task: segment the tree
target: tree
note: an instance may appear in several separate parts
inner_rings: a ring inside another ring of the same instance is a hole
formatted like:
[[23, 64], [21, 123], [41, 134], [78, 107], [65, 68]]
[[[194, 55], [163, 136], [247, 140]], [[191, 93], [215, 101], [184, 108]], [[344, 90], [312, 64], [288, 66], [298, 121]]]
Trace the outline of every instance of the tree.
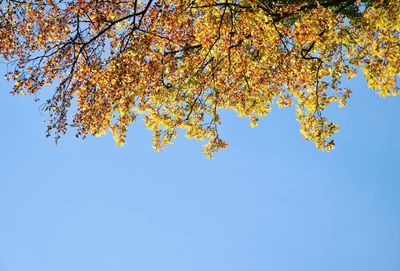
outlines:
[[154, 149], [160, 150], [174, 138], [182, 128], [187, 137], [206, 141], [204, 151], [208, 157], [228, 144], [218, 134], [221, 109], [234, 110], [241, 117], [249, 118], [251, 126], [256, 126], [258, 120], [269, 113], [274, 102], [280, 107], [295, 106], [302, 135], [308, 140], [312, 140], [319, 149], [330, 150], [335, 146], [331, 136], [338, 131], [338, 126], [324, 117], [323, 112], [332, 102], [344, 106], [352, 91], [341, 84], [344, 77], [352, 78], [359, 72], [364, 73], [370, 87], [383, 96], [399, 94], [398, 78], [400, 67], [400, 2], [396, 0], [361, 1], [357, 0], [260, 0], [256, 1], [238, 0], [129, 0], [111, 1], [71, 0], [67, 1], [43, 0], [34, 1], [0, 0], [0, 55], [10, 63], [7, 78], [15, 81], [13, 94], [36, 93], [46, 85], [54, 85], [54, 94], [44, 103], [44, 110], [50, 113], [47, 135], [54, 134], [57, 141], [71, 126], [77, 130], [77, 136], [101, 135], [110, 129], [117, 143], [122, 146], [128, 126], [140, 115], [153, 134]]

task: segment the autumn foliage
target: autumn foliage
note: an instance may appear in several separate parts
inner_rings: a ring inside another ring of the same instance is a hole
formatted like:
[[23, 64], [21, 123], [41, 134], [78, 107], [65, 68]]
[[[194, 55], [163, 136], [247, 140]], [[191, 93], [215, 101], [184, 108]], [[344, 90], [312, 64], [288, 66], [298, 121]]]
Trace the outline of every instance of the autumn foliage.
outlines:
[[338, 125], [326, 119], [323, 113], [333, 102], [343, 107], [352, 92], [341, 84], [344, 78], [352, 78], [359, 72], [363, 73], [370, 88], [383, 96], [399, 94], [398, 77], [400, 70], [400, 0], [359, 1], [355, 0], [288, 1], [202, 0], [124, 0], [118, 1], [68, 0], [64, 1], [48, 0], [26, 1], [0, 0], [0, 56], [8, 62], [9, 73], [5, 76], [15, 82], [12, 94], [37, 93], [47, 84], [53, 89], [52, 97], [44, 103], [44, 108], [49, 114], [48, 135], [54, 134], [57, 140], [70, 127], [75, 127], [78, 136], [103, 135], [109, 128], [119, 146], [124, 143], [128, 126], [139, 116], [153, 133], [154, 148], [158, 150], [171, 143], [181, 129], [187, 137], [205, 141], [204, 151], [208, 157], [228, 144], [217, 133], [221, 121], [220, 114], [222, 109], [233, 110], [241, 117], [249, 118], [251, 126], [256, 126], [259, 119], [267, 115], [275, 103], [280, 107], [295, 107], [302, 135], [315, 143], [319, 149], [330, 150], [335, 146], [331, 136], [338, 131]]

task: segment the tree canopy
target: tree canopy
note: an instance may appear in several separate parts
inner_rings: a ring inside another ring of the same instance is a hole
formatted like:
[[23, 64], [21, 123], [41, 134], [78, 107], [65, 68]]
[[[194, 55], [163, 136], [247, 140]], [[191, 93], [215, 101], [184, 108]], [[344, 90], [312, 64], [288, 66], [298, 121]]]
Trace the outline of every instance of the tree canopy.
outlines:
[[344, 87], [343, 80], [352, 78], [358, 73], [363, 73], [370, 88], [382, 96], [397, 95], [399, 91], [398, 78], [400, 71], [400, 1], [396, 0], [252, 0], [149, 0], [145, 1], [133, 0], [106, 1], [100, 0], [38, 0], [32, 1], [0, 0], [0, 56], [8, 62], [9, 73], [5, 77], [15, 82], [12, 94], [35, 94], [48, 84], [54, 91], [44, 105], [44, 110], [49, 112], [48, 136], [54, 135], [57, 141], [71, 126], [77, 131], [77, 136], [102, 135], [109, 129], [119, 145], [124, 144], [128, 127], [138, 116], [153, 133], [154, 149], [160, 150], [182, 130], [187, 137], [205, 141], [204, 152], [208, 157], [228, 144], [219, 136], [218, 129], [221, 124], [220, 110], [233, 110], [241, 117], [248, 118], [251, 126], [256, 126], [259, 119], [267, 115], [275, 103], [280, 107], [295, 107], [301, 133], [306, 139], [314, 142], [318, 149], [330, 150], [334, 147], [333, 134], [337, 132], [339, 126], [325, 117], [323, 112], [333, 103], [344, 106], [352, 91]]

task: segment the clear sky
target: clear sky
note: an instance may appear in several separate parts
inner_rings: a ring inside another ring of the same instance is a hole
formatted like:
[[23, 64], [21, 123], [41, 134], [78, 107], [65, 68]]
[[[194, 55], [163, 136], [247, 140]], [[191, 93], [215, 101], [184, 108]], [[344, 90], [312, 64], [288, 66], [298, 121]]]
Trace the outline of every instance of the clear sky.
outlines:
[[330, 153], [321, 152], [300, 136], [293, 109], [275, 110], [254, 129], [247, 126], [247, 121], [236, 118], [233, 114], [227, 114], [221, 134], [229, 140], [230, 147], [211, 160], [205, 159], [201, 152], [201, 144], [181, 137], [161, 154], [151, 149], [150, 134], [140, 122], [131, 127], [126, 147], [116, 147], [110, 135], [83, 141], [74, 138], [73, 134], [67, 135], [58, 146], [44, 136], [46, 115], [42, 115], [32, 97], [12, 97], [8, 95], [9, 85], [0, 79], [0, 112], [1, 116], [0, 151], [0, 271], [254, 271], [400, 271], [400, 97], [381, 99], [358, 78], [352, 85], [355, 91], [347, 107], [329, 113], [342, 127], [336, 138], [337, 149]]

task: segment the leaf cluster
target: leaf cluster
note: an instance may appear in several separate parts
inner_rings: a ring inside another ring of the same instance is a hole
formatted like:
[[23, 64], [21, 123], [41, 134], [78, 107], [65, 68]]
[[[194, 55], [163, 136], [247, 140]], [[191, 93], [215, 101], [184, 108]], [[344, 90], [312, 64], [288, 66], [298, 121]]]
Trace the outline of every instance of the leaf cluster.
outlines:
[[204, 153], [210, 157], [228, 144], [220, 135], [218, 129], [222, 122], [220, 110], [233, 110], [241, 117], [248, 118], [251, 126], [256, 126], [259, 119], [267, 115], [275, 103], [280, 107], [295, 107], [301, 133], [306, 139], [314, 142], [319, 149], [330, 150], [335, 146], [332, 137], [338, 130], [338, 125], [325, 117], [324, 112], [333, 102], [343, 107], [352, 93], [342, 82], [344, 78], [352, 79], [359, 71], [364, 74], [370, 87], [383, 96], [399, 94], [398, 78], [400, 71], [399, 57], [400, 3], [396, 0], [326, 0], [322, 1], [306, 0], [255, 1], [237, 0], [147, 0], [96, 1], [76, 0], [59, 1], [51, 0], [29, 1], [0, 0], [0, 56], [9, 61], [7, 78], [15, 82], [12, 92], [16, 94], [37, 93], [46, 85], [53, 85], [53, 96], [45, 102], [44, 108], [50, 115], [47, 133], [57, 139], [71, 127], [77, 129], [77, 136], [102, 135], [109, 129], [118, 145], [123, 145], [129, 125], [139, 116], [153, 133], [154, 149], [161, 150], [166, 144], [171, 144], [179, 131], [184, 131], [186, 137], [204, 141]]

